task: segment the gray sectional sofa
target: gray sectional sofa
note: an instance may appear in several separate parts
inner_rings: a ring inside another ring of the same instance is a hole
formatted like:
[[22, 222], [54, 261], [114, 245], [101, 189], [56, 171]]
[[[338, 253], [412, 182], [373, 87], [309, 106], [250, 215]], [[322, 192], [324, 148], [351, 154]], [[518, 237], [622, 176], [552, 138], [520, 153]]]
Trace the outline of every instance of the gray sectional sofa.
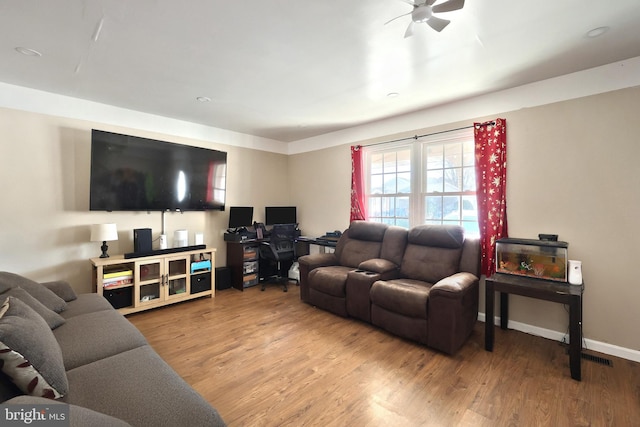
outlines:
[[374, 222], [354, 221], [341, 237], [334, 253], [322, 253], [303, 256], [298, 259], [300, 271], [300, 296], [302, 301], [345, 317], [351, 317], [370, 323], [396, 335], [415, 341], [452, 355], [465, 343], [472, 331], [478, 317], [480, 253], [479, 239], [465, 237], [463, 228], [455, 225], [424, 225], [406, 229]]
[[46, 405], [67, 404], [70, 426], [225, 426], [224, 422], [216, 410], [182, 379], [150, 346], [142, 334], [104, 298], [97, 294], [76, 294], [66, 282], [37, 283], [14, 273], [0, 272], [0, 401], [3, 405]]

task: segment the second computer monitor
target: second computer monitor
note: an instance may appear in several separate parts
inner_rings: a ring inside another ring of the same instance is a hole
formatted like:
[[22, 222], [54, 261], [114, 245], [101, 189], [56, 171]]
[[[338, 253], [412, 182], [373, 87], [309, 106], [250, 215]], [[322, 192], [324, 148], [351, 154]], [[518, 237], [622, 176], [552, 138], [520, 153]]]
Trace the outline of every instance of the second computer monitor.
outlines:
[[297, 224], [296, 206], [274, 206], [272, 207], [265, 207], [265, 221], [266, 225], [283, 224]]

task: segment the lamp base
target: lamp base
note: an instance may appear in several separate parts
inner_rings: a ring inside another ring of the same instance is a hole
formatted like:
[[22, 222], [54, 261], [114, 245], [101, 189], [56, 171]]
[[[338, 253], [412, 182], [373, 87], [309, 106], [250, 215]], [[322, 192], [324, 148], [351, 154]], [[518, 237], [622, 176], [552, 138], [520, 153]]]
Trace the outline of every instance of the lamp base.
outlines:
[[108, 252], [107, 254], [108, 247], [105, 240], [103, 243], [101, 247], [102, 253], [100, 256], [100, 258], [105, 258], [109, 257]]

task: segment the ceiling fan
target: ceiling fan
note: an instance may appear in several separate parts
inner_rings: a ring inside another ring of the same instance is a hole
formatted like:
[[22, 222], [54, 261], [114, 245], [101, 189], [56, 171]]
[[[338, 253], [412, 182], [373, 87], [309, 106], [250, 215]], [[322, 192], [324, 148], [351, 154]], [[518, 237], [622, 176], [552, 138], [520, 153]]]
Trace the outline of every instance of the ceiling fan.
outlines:
[[450, 12], [461, 9], [464, 5], [465, 0], [449, 0], [434, 6], [432, 5], [438, 0], [400, 0], [413, 6], [413, 10], [411, 12], [401, 15], [386, 22], [385, 25], [395, 20], [410, 14], [412, 19], [404, 35], [405, 38], [412, 36], [415, 23], [427, 23], [430, 27], [439, 32], [443, 30], [451, 21], [433, 16], [434, 13]]

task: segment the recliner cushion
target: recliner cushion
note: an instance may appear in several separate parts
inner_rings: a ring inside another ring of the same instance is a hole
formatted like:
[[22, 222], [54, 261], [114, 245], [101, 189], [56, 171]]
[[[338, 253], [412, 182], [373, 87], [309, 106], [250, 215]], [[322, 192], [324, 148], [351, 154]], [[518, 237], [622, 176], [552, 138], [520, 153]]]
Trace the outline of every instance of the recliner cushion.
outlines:
[[415, 245], [409, 244], [406, 250], [401, 266], [400, 273], [401, 277], [409, 278], [427, 282], [434, 283], [457, 272], [461, 253], [461, 249], [449, 249]]
[[341, 265], [356, 268], [363, 262], [371, 259], [375, 259], [380, 257], [381, 242], [364, 241], [360, 240], [350, 239], [344, 243], [344, 247], [339, 260]]
[[353, 239], [369, 241], [382, 242], [386, 231], [389, 226], [385, 224], [381, 223], [362, 221], [358, 220], [351, 223], [349, 229], [349, 237]]
[[376, 281], [372, 286], [370, 294], [372, 304], [383, 308], [388, 311], [410, 317], [427, 319], [427, 305], [431, 284], [422, 281], [410, 279], [395, 279], [387, 281]]
[[352, 268], [341, 266], [329, 266], [315, 269], [310, 272], [308, 281], [309, 287], [326, 294], [338, 297], [345, 297], [346, 293], [346, 282], [349, 271], [353, 270]]
[[464, 241], [464, 230], [461, 226], [453, 225], [424, 225], [420, 226], [416, 226], [409, 230], [408, 239], [408, 243], [428, 246], [453, 249], [462, 248]]
[[426, 225], [412, 228], [409, 232], [408, 239], [408, 244], [403, 257], [400, 271], [401, 277], [409, 278], [434, 283], [459, 271], [459, 266], [464, 240], [464, 231], [462, 227], [458, 226], [436, 225], [438, 226]]

